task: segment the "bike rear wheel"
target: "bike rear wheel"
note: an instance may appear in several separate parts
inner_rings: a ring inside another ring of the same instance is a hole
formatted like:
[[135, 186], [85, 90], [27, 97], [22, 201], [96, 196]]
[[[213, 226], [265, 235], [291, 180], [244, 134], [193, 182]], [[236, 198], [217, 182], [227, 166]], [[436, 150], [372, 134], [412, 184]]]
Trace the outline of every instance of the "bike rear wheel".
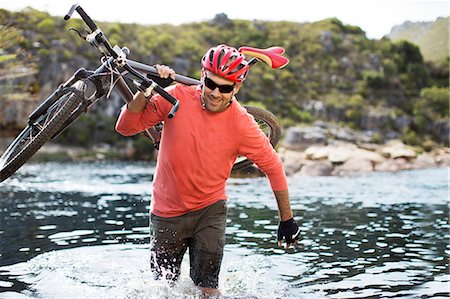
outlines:
[[[281, 135], [281, 129], [277, 119], [275, 115], [269, 111], [264, 109], [252, 106], [244, 106], [249, 114], [253, 115], [255, 121], [259, 124], [260, 128], [265, 134], [274, 148], [278, 143], [280, 139]], [[232, 171], [240, 170], [253, 164], [252, 161], [244, 157], [238, 157], [238, 158], [233, 166]]]
[[54, 134], [58, 132], [67, 120], [83, 101], [82, 94], [85, 84], [81, 80], [72, 86], [75, 90], [64, 94], [40, 116], [32, 123], [31, 123], [16, 137], [12, 143], [6, 150], [0, 158], [0, 182], [4, 181], [12, 175], [38, 151], [46, 142], [52, 138]]

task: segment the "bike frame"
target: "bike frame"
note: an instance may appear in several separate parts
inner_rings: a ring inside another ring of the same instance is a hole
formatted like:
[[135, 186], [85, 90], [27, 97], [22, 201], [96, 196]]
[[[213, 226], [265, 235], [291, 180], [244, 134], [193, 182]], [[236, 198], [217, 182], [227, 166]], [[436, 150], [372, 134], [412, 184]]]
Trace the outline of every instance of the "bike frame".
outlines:
[[[88, 71], [83, 68], [78, 69], [71, 77], [54, 92], [30, 115], [28, 123], [31, 124], [43, 113], [58, 99], [65, 93], [77, 92], [69, 87], [81, 80], [90, 80], [96, 87], [95, 99], [89, 100], [84, 97], [85, 101], [64, 125], [52, 138], [56, 137], [76, 119], [81, 113], [86, 111], [89, 107], [100, 99], [106, 92], [103, 88], [104, 81], [109, 80], [112, 72], [114, 84], [113, 89], [117, 91], [122, 99], [127, 103], [131, 101], [134, 95], [129, 85], [124, 78], [133, 77], [127, 74], [121, 74], [119, 75], [110, 69], [109, 62], [105, 62], [94, 71]], [[156, 68], [133, 60], [128, 60], [127, 64], [140, 73], [155, 76], [159, 76]], [[197, 85], [201, 83], [200, 81], [186, 76], [176, 74], [174, 81], [188, 85]], [[147, 136], [152, 138], [153, 142], [159, 142], [160, 134], [154, 128], [146, 129]], [[88, 74], [93, 73], [93, 75]]]

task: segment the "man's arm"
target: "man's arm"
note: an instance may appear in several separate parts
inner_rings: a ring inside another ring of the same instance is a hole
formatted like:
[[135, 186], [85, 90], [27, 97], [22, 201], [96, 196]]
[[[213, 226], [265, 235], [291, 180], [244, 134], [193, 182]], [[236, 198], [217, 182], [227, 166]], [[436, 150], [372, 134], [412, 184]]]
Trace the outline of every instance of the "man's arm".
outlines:
[[[147, 99], [142, 92], [138, 91], [134, 96], [132, 101], [129, 102], [127, 106], [128, 110], [133, 113], [142, 113], [144, 110], [147, 104]], [[171, 68], [167, 66], [159, 64], [155, 66], [158, 71], [160, 78], [165, 79], [169, 78], [175, 79], [175, 71]]]
[[[165, 110], [165, 106], [166, 102], [161, 103], [157, 106], [158, 99], [153, 98], [152, 103], [152, 109], [147, 108], [148, 101], [143, 92], [138, 91], [133, 97], [133, 98], [127, 105], [123, 107], [116, 123], [116, 131], [125, 136], [129, 136], [134, 135], [148, 128], [161, 121], [163, 117], [160, 113]], [[175, 77], [175, 72], [170, 67], [157, 65], [156, 67], [161, 78]], [[158, 106], [158, 109], [155, 108]]]
[[254, 120], [251, 117], [238, 122], [240, 128], [241, 144], [238, 151], [241, 155], [247, 156], [251, 160], [266, 174], [269, 180], [275, 197], [277, 201], [280, 222], [277, 234], [278, 245], [281, 246], [284, 239], [286, 240], [285, 249], [296, 244], [300, 234], [300, 230], [293, 217], [293, 213], [290, 204], [287, 180], [283, 165], [281, 160], [264, 134]]
[[147, 99], [142, 92], [138, 91], [134, 96], [132, 101], [130, 101], [127, 105], [128, 110], [133, 113], [142, 113], [144, 110], [147, 104]]
[[278, 208], [279, 212], [280, 221], [286, 221], [292, 218], [293, 218], [293, 213], [290, 204], [289, 195], [288, 190], [284, 190], [280, 191], [273, 191], [274, 194], [277, 201]]

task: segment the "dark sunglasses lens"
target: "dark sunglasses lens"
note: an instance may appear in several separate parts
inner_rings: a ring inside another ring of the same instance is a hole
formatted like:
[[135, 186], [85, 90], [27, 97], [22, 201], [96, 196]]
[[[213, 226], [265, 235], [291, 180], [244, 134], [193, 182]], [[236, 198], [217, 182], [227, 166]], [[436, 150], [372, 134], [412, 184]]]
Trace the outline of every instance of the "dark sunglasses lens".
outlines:
[[234, 90], [234, 85], [219, 85], [218, 88], [219, 86], [219, 91], [222, 93], [229, 93]]
[[216, 83], [207, 77], [205, 77], [205, 81], [204, 79], [205, 84], [209, 89], [213, 90], [217, 87]]
[[205, 77], [205, 84], [209, 89], [213, 90], [217, 87], [218, 87], [220, 92], [223, 93], [229, 93], [234, 90], [234, 85], [221, 85], [217, 84], [212, 80], [207, 77]]

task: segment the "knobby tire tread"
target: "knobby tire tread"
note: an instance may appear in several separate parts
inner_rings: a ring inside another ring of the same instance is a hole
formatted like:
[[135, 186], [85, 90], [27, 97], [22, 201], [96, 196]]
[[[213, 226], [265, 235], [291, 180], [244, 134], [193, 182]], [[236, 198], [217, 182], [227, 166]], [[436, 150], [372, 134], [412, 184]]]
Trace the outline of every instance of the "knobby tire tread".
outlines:
[[[3, 167], [0, 171], [0, 182], [4, 181], [12, 175], [36, 153], [53, 135], [66, 121], [70, 116], [73, 111], [77, 108], [81, 101], [80, 97], [74, 93], [69, 93], [62, 96], [56, 103], [68, 97], [70, 97], [57, 114], [55, 114], [49, 122], [45, 126], [25, 147], [12, 157], [9, 157], [7, 161], [3, 165]], [[27, 131], [32, 129], [29, 124], [13, 142], [16, 146], [11, 145], [3, 154], [0, 161], [8, 156], [9, 152], [13, 151], [19, 144], [19, 138]]]

